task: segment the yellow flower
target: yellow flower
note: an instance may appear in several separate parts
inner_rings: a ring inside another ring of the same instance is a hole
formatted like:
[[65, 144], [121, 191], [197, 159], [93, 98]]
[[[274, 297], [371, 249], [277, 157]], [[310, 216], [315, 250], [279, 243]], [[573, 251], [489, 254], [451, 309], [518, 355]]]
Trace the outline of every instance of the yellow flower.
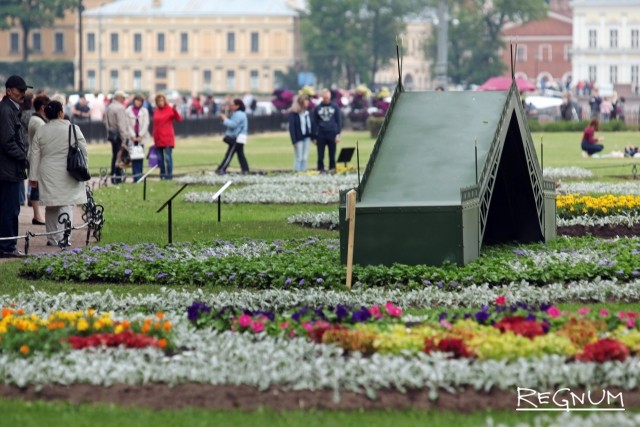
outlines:
[[89, 329], [89, 324], [86, 319], [82, 318], [78, 321], [77, 326], [77, 330], [81, 332]]

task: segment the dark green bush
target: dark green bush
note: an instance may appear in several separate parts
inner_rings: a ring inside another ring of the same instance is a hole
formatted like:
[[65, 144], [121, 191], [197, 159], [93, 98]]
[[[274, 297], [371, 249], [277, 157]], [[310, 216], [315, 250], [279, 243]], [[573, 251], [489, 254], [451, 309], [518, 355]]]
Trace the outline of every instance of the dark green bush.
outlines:
[[[556, 121], [542, 124], [535, 118], [533, 118], [528, 121], [531, 132], [582, 132], [589, 125], [589, 120], [573, 121]], [[618, 120], [612, 120], [614, 121], [600, 123], [600, 130], [605, 132], [618, 131], [624, 131], [633, 130], [633, 128]]]
[[40, 88], [46, 88], [55, 90], [68, 91], [74, 88], [74, 65], [72, 61], [30, 61], [28, 62], [0, 62], [0, 80], [4, 81], [11, 75], [17, 74], [23, 76], [28, 83], [34, 86], [36, 90]]

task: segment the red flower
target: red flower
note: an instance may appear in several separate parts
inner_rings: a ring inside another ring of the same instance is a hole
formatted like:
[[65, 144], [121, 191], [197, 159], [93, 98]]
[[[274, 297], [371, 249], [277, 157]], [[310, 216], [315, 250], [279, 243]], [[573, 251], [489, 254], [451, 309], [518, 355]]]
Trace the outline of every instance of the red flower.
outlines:
[[521, 335], [531, 339], [536, 336], [545, 335], [543, 324], [540, 322], [530, 320], [526, 320], [523, 316], [506, 316], [493, 326], [497, 328], [503, 333], [510, 331], [518, 335]]
[[618, 340], [607, 338], [598, 340], [594, 343], [585, 345], [583, 352], [576, 357], [577, 360], [585, 362], [596, 362], [601, 363], [607, 361], [624, 361], [630, 354], [628, 347]]
[[428, 354], [434, 351], [444, 352], [453, 354], [453, 358], [469, 358], [473, 357], [473, 353], [467, 348], [462, 339], [456, 338], [442, 338], [436, 345], [436, 341], [432, 338], [426, 338], [425, 341], [424, 352]]
[[137, 334], [127, 330], [118, 334], [106, 333], [94, 334], [86, 337], [80, 336], [72, 336], [67, 339], [68, 343], [75, 349], [80, 349], [99, 346], [114, 347], [122, 346], [129, 348], [162, 347], [157, 339], [141, 334]]
[[495, 304], [501, 306], [506, 304], [506, 296], [504, 295], [500, 295], [502, 296], [498, 296], [495, 301]]

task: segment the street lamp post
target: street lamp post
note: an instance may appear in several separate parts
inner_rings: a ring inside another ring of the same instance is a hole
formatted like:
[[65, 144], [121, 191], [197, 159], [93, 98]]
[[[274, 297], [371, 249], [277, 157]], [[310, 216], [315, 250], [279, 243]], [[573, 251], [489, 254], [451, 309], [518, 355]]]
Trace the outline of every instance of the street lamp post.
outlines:
[[78, 88], [79, 94], [83, 94], [83, 19], [82, 15], [84, 8], [82, 0], [79, 0], [78, 5], [78, 18], [79, 22], [78, 31], [78, 36], [79, 40], [78, 47], [79, 54], [78, 59], [78, 71], [79, 75], [78, 84]]
[[438, 11], [437, 15], [438, 21], [437, 52], [437, 60], [435, 69], [436, 75], [435, 83], [437, 87], [447, 88], [448, 79], [447, 76], [448, 50], [448, 18], [449, 20], [448, 11], [446, 0], [439, 0]]

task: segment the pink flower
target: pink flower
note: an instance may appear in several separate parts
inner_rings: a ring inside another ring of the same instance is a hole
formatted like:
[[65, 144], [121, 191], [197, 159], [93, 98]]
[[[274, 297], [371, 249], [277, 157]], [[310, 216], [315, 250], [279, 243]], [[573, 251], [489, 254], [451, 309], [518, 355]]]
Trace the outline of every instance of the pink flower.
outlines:
[[281, 322], [279, 326], [282, 329], [287, 329], [289, 325], [289, 322]]
[[394, 305], [393, 303], [389, 301], [385, 305], [385, 307], [390, 316], [395, 317], [401, 317], [402, 315], [402, 308], [399, 307]]
[[264, 323], [260, 321], [255, 321], [251, 322], [251, 328], [255, 334], [263, 331], [265, 327]]
[[237, 318], [238, 323], [242, 328], [246, 328], [247, 327], [251, 324], [252, 320], [252, 319], [249, 315], [245, 314], [244, 314]]
[[306, 322], [302, 323], [303, 328], [308, 332], [306, 333], [311, 333], [313, 331], [313, 327], [311, 323], [309, 322]]
[[495, 303], [496, 305], [500, 305], [501, 306], [506, 304], [506, 297], [505, 295], [501, 295], [496, 298]]
[[447, 329], [451, 329], [452, 328], [452, 324], [447, 321], [443, 319], [439, 322], [440, 324], [441, 325]]
[[546, 312], [550, 317], [555, 318], [556, 318], [560, 316], [560, 311], [556, 306], [552, 306], [546, 310]]
[[319, 320], [314, 323], [314, 328], [328, 328], [330, 327], [330, 323], [326, 321], [322, 320]]
[[378, 319], [382, 317], [383, 316], [378, 305], [375, 305], [370, 308], [369, 307], [369, 312], [374, 318]]
[[626, 322], [628, 328], [635, 328], [636, 324], [635, 319], [633, 317], [629, 317], [627, 320], [627, 324]]
[[599, 314], [601, 315], [599, 316], [605, 317], [609, 316], [609, 314], [608, 310], [604, 309], [601, 309]]
[[590, 310], [588, 307], [583, 307], [579, 309], [578, 310], [578, 314], [582, 316], [589, 314]]

